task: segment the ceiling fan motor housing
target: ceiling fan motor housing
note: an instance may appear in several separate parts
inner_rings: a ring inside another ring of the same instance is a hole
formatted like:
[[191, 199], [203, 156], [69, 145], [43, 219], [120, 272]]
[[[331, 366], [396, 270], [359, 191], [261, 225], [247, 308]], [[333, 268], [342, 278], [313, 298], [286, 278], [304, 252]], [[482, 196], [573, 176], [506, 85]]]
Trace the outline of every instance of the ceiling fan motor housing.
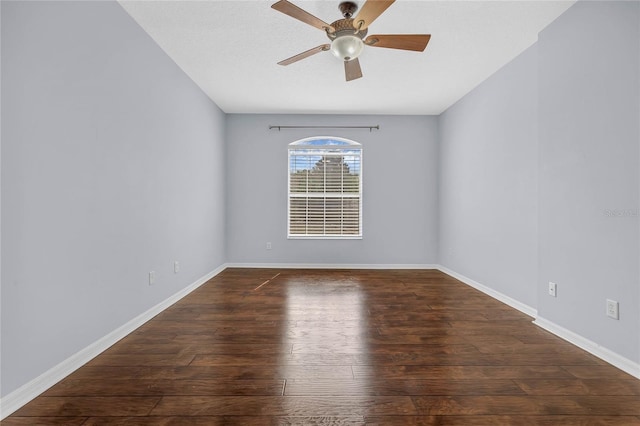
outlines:
[[331, 49], [332, 53], [341, 60], [349, 61], [358, 57], [364, 46], [363, 40], [367, 33], [368, 29], [360, 30], [354, 29], [352, 18], [334, 21], [331, 25], [335, 30], [333, 33], [327, 32], [327, 36], [332, 40]]
[[327, 34], [332, 40], [342, 35], [348, 34], [357, 36], [362, 39], [367, 35], [368, 29], [355, 30], [352, 18], [344, 18], [331, 23], [331, 27], [335, 28], [335, 32], [333, 33], [328, 32]]

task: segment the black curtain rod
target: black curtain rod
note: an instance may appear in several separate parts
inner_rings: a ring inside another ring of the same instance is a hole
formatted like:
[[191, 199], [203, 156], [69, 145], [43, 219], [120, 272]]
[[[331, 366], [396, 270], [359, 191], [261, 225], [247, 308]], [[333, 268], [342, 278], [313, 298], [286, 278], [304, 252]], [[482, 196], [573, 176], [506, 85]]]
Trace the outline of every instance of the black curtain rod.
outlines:
[[273, 125], [269, 125], [269, 130], [276, 129], [280, 130], [285, 129], [369, 129], [371, 133], [372, 129], [380, 130], [380, 125], [370, 126], [287, 126]]

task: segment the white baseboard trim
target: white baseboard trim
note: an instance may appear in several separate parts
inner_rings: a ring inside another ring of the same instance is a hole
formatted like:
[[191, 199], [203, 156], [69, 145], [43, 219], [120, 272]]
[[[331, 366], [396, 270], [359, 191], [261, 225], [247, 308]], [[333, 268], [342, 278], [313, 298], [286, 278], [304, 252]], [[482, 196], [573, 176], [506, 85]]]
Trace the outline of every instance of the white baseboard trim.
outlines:
[[498, 300], [533, 318], [537, 317], [537, 309], [523, 303], [508, 296], [489, 287], [475, 281], [465, 276], [455, 272], [439, 264], [438, 269], [442, 272], [488, 295], [493, 298]]
[[626, 358], [582, 336], [558, 325], [537, 315], [537, 310], [475, 281], [469, 278], [455, 272], [439, 264], [438, 269], [442, 272], [453, 277], [470, 286], [534, 318], [533, 323], [574, 345], [584, 350], [635, 377], [640, 379], [640, 364]]
[[0, 399], [0, 420], [5, 418], [75, 371], [158, 314], [187, 295], [224, 270], [228, 266], [224, 264], [171, 296], [95, 342], [63, 361], [49, 370]]
[[582, 336], [541, 317], [537, 317], [532, 323], [550, 332], [574, 345], [579, 347], [584, 350], [633, 376], [640, 379], [640, 364], [626, 358], [588, 339]]
[[342, 270], [347, 269], [411, 269], [415, 270], [430, 269], [438, 269], [438, 265], [432, 264], [333, 264], [311, 263], [227, 263], [226, 267], [233, 268], [254, 268], [277, 269], [338, 269]]

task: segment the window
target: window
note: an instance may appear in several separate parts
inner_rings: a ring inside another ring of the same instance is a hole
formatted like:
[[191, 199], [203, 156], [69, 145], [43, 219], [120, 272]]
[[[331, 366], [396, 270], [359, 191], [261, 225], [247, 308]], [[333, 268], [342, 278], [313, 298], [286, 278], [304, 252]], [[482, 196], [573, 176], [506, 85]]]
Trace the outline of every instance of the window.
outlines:
[[289, 145], [288, 202], [288, 238], [337, 238], [362, 238], [361, 202], [362, 196], [362, 146], [356, 142], [340, 138], [317, 137], [300, 140]]

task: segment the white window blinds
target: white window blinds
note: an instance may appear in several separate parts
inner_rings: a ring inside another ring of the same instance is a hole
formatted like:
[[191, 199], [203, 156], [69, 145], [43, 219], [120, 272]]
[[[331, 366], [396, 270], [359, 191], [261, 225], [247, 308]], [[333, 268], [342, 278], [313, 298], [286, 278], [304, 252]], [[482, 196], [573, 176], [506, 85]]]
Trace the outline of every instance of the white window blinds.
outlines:
[[354, 142], [322, 138], [302, 141], [291, 145], [289, 150], [288, 209], [288, 237], [293, 238], [362, 238], [361, 206], [362, 184], [362, 149]]

